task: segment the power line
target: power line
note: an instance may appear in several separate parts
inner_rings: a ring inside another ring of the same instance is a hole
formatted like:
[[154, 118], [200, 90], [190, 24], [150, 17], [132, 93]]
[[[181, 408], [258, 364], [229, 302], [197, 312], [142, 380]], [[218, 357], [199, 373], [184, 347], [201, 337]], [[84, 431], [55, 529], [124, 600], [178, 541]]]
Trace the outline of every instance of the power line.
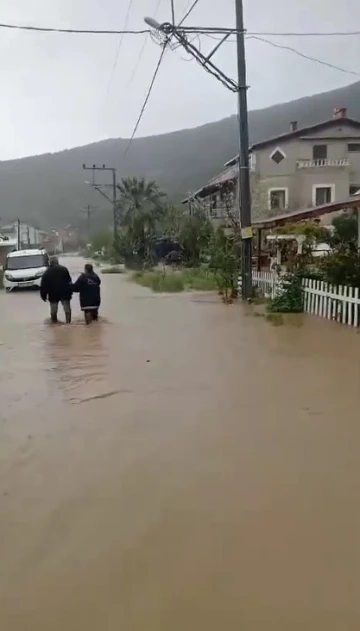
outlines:
[[132, 34], [136, 35], [149, 33], [151, 29], [131, 30], [112, 30], [106, 29], [102, 30], [84, 29], [79, 29], [44, 27], [24, 25], [10, 24], [0, 23], [0, 28], [5, 29], [9, 29], [49, 33], [78, 34], [103, 35], [115, 35]]
[[[360, 35], [360, 31], [310, 31], [306, 32], [290, 31], [279, 31], [275, 32], [259, 31], [250, 31], [244, 30], [243, 32], [249, 35], [259, 36], [290, 37], [339, 37], [358, 36]], [[217, 35], [229, 33], [232, 34], [237, 34], [238, 32], [236, 28], [228, 27], [214, 27], [192, 26], [187, 26], [182, 29], [188, 33], [192, 32], [200, 34], [205, 34], [210, 36], [212, 34]]]
[[143, 104], [138, 118], [130, 138], [122, 158], [124, 159], [127, 154], [129, 150], [138, 128], [151, 94], [156, 78], [160, 68], [166, 49], [167, 43], [165, 43], [162, 48], [160, 56], [158, 61], [147, 93]]
[[[160, 56], [152, 78], [150, 85], [143, 104], [138, 118], [130, 138], [123, 155], [123, 159], [126, 157], [141, 121], [143, 115], [150, 97], [154, 84], [162, 62], [169, 43], [171, 38], [171, 34], [170, 37], [167, 37], [163, 44]], [[186, 12], [178, 26], [182, 24], [190, 14], [197, 4], [198, 4], [199, 0], [194, 0], [191, 6]]]
[[[299, 56], [305, 59], [344, 73], [359, 77], [360, 73], [352, 70], [346, 69], [331, 63], [314, 57], [306, 54], [292, 47], [284, 45], [276, 44], [276, 43], [259, 36], [255, 35], [249, 33], [246, 39], [249, 40], [255, 40], [263, 42], [276, 48], [290, 52]], [[221, 41], [221, 39], [208, 33], [203, 34], [210, 38], [217, 41]], [[236, 43], [236, 40], [232, 39], [228, 39], [223, 43]]]
[[[27, 25], [0, 23], [0, 29], [7, 29], [49, 33], [90, 35], [123, 35], [132, 34], [137, 35], [150, 33], [150, 29], [124, 29], [120, 30], [110, 29], [81, 29], [67, 28], [47, 27]], [[318, 31], [300, 32], [292, 31], [274, 32], [250, 31], [246, 33], [250, 36], [295, 37], [343, 37], [360, 36], [360, 31], [328, 31], [324, 32]], [[230, 27], [201, 27], [196, 26], [192, 27], [184, 27], [185, 30], [200, 34], [224, 34], [229, 32], [236, 34], [237, 30]], [[195, 0], [181, 21], [178, 26], [181, 26], [191, 12], [200, 0]]]
[[293, 37], [331, 37], [354, 36], [360, 36], [360, 31], [348, 31], [346, 32], [247, 32], [248, 35], [270, 36]]
[[182, 19], [177, 26], [178, 29], [184, 22], [196, 6], [198, 4], [199, 0], [194, 0], [194, 1], [190, 7], [186, 12]]
[[341, 67], [306, 54], [292, 47], [277, 44], [271, 41], [261, 37], [255, 36], [248, 36], [247, 38], [248, 40], [252, 39], [263, 42], [276, 48], [290, 52], [310, 61], [311, 61], [341, 72], [359, 77], [360, 73], [347, 69]]
[[[131, 84], [135, 76], [146, 47], [146, 45], [148, 41], [149, 34], [148, 33], [144, 39], [144, 40], [143, 44], [136, 61], [131, 75], [127, 83], [126, 89], [127, 88], [131, 85]], [[158, 0], [154, 15], [154, 18], [156, 18], [158, 12], [161, 4], [163, 0]]]
[[133, 0], [129, 0], [126, 16], [125, 15], [124, 28], [123, 26], [124, 31], [120, 36], [120, 37], [111, 74], [110, 77], [107, 92], [107, 94], [109, 94], [113, 78], [114, 78], [115, 73], [117, 66], [122, 45], [124, 37], [125, 31], [127, 28], [128, 23], [131, 9]]
[[175, 7], [174, 0], [170, 0], [171, 12], [171, 16], [172, 22], [174, 25], [175, 21]]

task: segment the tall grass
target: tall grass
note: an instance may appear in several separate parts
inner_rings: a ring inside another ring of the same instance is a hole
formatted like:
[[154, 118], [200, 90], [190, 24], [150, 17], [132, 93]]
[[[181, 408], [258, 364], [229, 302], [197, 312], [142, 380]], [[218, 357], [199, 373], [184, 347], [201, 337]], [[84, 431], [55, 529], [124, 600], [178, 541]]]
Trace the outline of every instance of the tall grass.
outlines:
[[195, 269], [185, 269], [180, 271], [164, 270], [142, 270], [134, 272], [131, 277], [133, 281], [143, 286], [151, 289], [155, 292], [180, 292], [185, 290], [202, 291], [212, 291], [217, 289], [216, 279], [213, 273], [205, 268], [197, 268]]
[[204, 267], [184, 269], [181, 273], [183, 277], [185, 287], [190, 290], [199, 291], [215, 291], [218, 287], [214, 273], [207, 268], [208, 267], [202, 266]]
[[153, 270], [151, 271], [137, 271], [132, 274], [132, 279], [139, 284], [143, 286], [151, 289], [155, 292], [173, 293], [184, 291], [184, 285], [182, 277], [176, 273], [167, 274], [159, 270]]
[[123, 274], [126, 272], [125, 271], [123, 267], [115, 266], [109, 266], [111, 267], [107, 267], [103, 268], [100, 270], [102, 274]]

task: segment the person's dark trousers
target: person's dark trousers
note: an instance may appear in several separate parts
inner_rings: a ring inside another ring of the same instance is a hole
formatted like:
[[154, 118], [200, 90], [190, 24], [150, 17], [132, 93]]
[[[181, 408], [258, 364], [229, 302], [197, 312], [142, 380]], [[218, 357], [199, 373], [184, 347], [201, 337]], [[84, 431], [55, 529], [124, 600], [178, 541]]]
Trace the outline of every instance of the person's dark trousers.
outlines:
[[[64, 310], [66, 323], [69, 324], [71, 323], [71, 305], [70, 300], [61, 300], [62, 305]], [[52, 323], [57, 323], [58, 321], [57, 314], [58, 316], [58, 308], [59, 302], [51, 302], [50, 305], [50, 311], [51, 319]]]
[[97, 321], [98, 319], [98, 309], [86, 309], [88, 310], [84, 310], [84, 314], [85, 322], [87, 325], [94, 321]]

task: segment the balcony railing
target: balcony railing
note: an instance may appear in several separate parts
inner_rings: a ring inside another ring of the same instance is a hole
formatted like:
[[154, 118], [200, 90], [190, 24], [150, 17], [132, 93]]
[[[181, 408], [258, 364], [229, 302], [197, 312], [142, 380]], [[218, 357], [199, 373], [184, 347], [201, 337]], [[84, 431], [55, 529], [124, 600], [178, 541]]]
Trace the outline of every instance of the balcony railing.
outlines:
[[344, 158], [340, 159], [321, 159], [313, 160], [315, 159], [297, 160], [297, 169], [312, 168], [324, 168], [328, 167], [333, 168], [346, 167], [350, 166], [350, 162], [348, 158]]

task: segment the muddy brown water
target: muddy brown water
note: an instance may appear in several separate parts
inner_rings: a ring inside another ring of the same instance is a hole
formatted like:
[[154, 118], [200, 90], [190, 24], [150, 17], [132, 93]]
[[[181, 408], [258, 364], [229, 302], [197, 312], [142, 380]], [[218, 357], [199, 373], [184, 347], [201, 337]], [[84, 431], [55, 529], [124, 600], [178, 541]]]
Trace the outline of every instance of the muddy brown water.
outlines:
[[[5, 631], [176, 631], [234, 629], [249, 631], [346, 631], [360, 628], [360, 535], [359, 380], [360, 336], [343, 326], [307, 317], [297, 326], [274, 327], [237, 306], [224, 307], [212, 296], [190, 295], [156, 296], [118, 276], [103, 276], [103, 321], [88, 328], [83, 326], [77, 305], [72, 327], [48, 325], [46, 308], [36, 293], [0, 294], [0, 433], [0, 628]], [[74, 275], [82, 267], [81, 259], [67, 259]]]

